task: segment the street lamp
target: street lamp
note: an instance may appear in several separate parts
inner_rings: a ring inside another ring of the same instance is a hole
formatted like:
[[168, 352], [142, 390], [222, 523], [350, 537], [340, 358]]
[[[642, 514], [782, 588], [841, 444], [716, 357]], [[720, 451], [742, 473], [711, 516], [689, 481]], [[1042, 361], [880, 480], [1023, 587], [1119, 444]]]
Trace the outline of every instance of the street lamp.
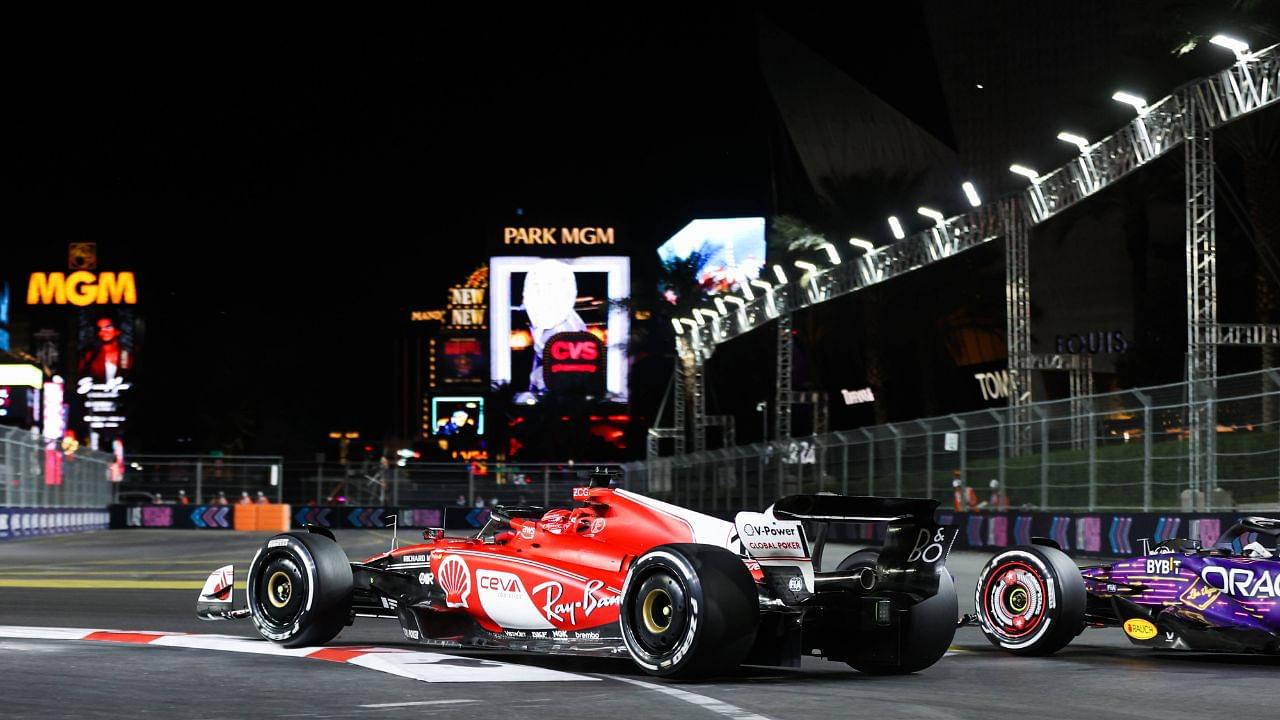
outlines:
[[891, 229], [891, 231], [895, 239], [900, 240], [906, 239], [905, 233], [901, 224], [896, 216], [890, 216], [888, 219], [888, 223]]
[[1249, 60], [1249, 46], [1245, 41], [1219, 34], [1214, 36], [1210, 39], [1210, 43], [1231, 50], [1235, 55], [1238, 61], [1243, 62]]
[[1113, 94], [1112, 99], [1119, 102], [1132, 106], [1137, 112], [1140, 117], [1145, 116], [1148, 110], [1148, 105], [1144, 98], [1124, 91], [1118, 91]]
[[967, 181], [962, 184], [962, 189], [968, 201], [972, 207], [979, 207], [981, 204], [981, 200], [973, 183], [968, 181]]
[[935, 225], [940, 228], [945, 226], [945, 219], [942, 213], [932, 209], [922, 206], [917, 209], [917, 213], [934, 221]]
[[768, 412], [767, 414], [768, 405], [767, 400], [756, 403], [756, 411], [761, 413], [762, 423], [762, 442], [768, 442]]
[[841, 263], [841, 259], [834, 245], [830, 243], [823, 243], [822, 248], [827, 254], [833, 265], [838, 265]]
[[805, 271], [805, 276], [807, 276], [818, 271], [818, 267], [814, 264], [803, 260], [797, 260], [792, 263], [798, 268]]
[[[702, 315], [706, 316], [713, 320], [717, 319], [718, 315], [712, 311], [706, 310], [699, 308], [695, 308], [693, 312], [695, 313], [695, 317]], [[700, 319], [699, 324], [704, 324]]]
[[854, 237], [849, 239], [849, 244], [861, 249], [866, 253], [872, 253], [877, 249], [873, 242]]
[[1057, 134], [1057, 139], [1076, 146], [1082, 154], [1087, 152], [1089, 144], [1088, 140], [1080, 136], [1064, 131]]
[[1009, 169], [1012, 173], [1029, 178], [1034, 183], [1038, 183], [1040, 176], [1036, 171], [1025, 166], [1017, 164], [1012, 164]]

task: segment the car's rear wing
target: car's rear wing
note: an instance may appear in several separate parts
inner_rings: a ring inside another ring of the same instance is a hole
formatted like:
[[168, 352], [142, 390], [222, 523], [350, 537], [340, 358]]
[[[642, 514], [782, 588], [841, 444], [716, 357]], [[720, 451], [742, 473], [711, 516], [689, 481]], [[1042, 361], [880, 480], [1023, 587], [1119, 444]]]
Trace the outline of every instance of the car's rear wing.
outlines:
[[[815, 577], [822, 579], [821, 563], [830, 525], [834, 523], [886, 523], [886, 534], [876, 565], [875, 587], [877, 591], [900, 592], [921, 600], [936, 594], [941, 570], [956, 536], [955, 528], [940, 526], [933, 516], [939, 504], [935, 500], [831, 495], [794, 495], [782, 498], [764, 513], [740, 513], [736, 522], [740, 539], [747, 554], [760, 562], [767, 576], [774, 575], [801, 578], [807, 594], [815, 591]], [[816, 526], [806, 531], [805, 524]], [[788, 582], [793, 587], [800, 582]]]
[[773, 513], [775, 517], [818, 522], [892, 522], [912, 519], [922, 523], [932, 523], [939, 503], [934, 500], [922, 499], [832, 495], [791, 495], [774, 502]]

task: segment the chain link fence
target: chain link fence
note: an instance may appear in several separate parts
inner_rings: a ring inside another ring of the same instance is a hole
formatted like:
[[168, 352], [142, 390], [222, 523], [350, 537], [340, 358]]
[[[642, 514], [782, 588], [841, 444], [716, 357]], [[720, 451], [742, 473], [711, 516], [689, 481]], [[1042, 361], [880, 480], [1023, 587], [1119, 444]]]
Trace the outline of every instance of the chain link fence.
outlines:
[[784, 441], [731, 447], [676, 457], [657, 458], [624, 466], [631, 481], [648, 487], [650, 493], [690, 507], [717, 512], [765, 506], [777, 497], [794, 493], [835, 492], [844, 494], [930, 497], [950, 506], [956, 477], [986, 501], [993, 483], [1013, 507], [1061, 510], [1256, 510], [1280, 507], [1280, 373], [1270, 370], [1217, 378], [1203, 396], [1216, 425], [1207, 484], [1191, 488], [1188, 479], [1188, 384], [1182, 383], [1037, 404], [1018, 409], [1002, 408], [842, 431]]
[[260, 495], [272, 504], [283, 500], [283, 459], [277, 456], [215, 456], [138, 454], [128, 456], [123, 482], [118, 485], [114, 500], [118, 502], [137, 503], [214, 504], [235, 503], [245, 496], [256, 502]]
[[587, 463], [440, 463], [409, 461], [402, 467], [395, 464], [286, 463], [285, 501], [298, 505], [385, 505], [415, 507], [515, 505], [568, 505], [572, 488], [584, 484], [587, 473], [597, 464]]
[[[284, 502], [296, 506], [490, 507], [496, 504], [570, 505], [572, 488], [584, 484], [587, 473], [599, 463], [446, 463], [407, 461], [403, 467], [394, 461], [328, 462], [286, 462], [275, 456], [224, 456], [134, 455], [129, 457], [124, 482], [119, 484], [113, 500], [124, 503], [183, 504], [235, 504], [246, 494], [255, 502], [260, 492], [269, 502]], [[633, 481], [625, 484], [636, 489]]]
[[111, 497], [113, 485], [110, 480], [111, 455], [82, 448], [68, 454], [60, 447], [51, 447], [40, 434], [0, 425], [0, 480], [3, 484], [0, 506], [14, 508], [58, 507], [71, 508], [105, 507]]

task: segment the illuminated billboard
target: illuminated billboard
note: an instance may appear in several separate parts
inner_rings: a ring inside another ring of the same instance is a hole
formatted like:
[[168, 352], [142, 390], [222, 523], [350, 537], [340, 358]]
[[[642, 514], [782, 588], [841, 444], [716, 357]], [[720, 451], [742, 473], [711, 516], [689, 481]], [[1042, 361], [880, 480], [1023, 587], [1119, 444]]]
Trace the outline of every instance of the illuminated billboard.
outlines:
[[446, 335], [439, 339], [431, 341], [430, 360], [433, 364], [431, 375], [433, 385], [475, 385], [484, 383], [485, 342], [483, 337], [478, 335]]
[[[587, 362], [581, 356], [560, 364], [572, 367], [564, 373], [586, 373], [586, 365], [591, 364], [597, 376], [603, 376], [603, 399], [622, 402], [627, 400], [627, 363], [625, 349], [629, 334], [629, 316], [624, 301], [630, 296], [630, 261], [628, 257], [610, 256], [555, 259], [532, 257], [492, 257], [490, 264], [490, 380], [494, 383], [509, 383], [516, 393], [517, 402], [534, 403], [550, 389], [559, 392], [564, 387], [546, 379], [554, 364], [548, 353], [552, 340], [562, 335], [588, 333], [598, 340], [604, 357]], [[590, 353], [583, 343], [573, 344], [572, 335], [556, 346], [558, 352]]]
[[461, 438], [480, 436], [484, 434], [484, 398], [477, 396], [445, 396], [431, 398], [431, 432], [434, 436]]
[[696, 278], [705, 291], [727, 293], [752, 279], [758, 278], [764, 268], [766, 251], [765, 220], [762, 216], [741, 218], [701, 219], [693, 220], [658, 248], [659, 258], [666, 264], [689, 260], [696, 252], [702, 260]]
[[137, 328], [132, 311], [122, 308], [104, 308], [99, 310], [81, 312], [79, 320], [79, 345], [81, 352], [78, 359], [75, 392], [79, 399], [83, 422], [94, 432], [108, 430], [108, 436], [120, 434], [126, 421], [126, 403], [133, 387]]
[[27, 302], [31, 305], [69, 304], [82, 307], [94, 304], [104, 305], [137, 304], [136, 280], [133, 272], [103, 272], [96, 274], [82, 269], [68, 274], [61, 272], [31, 272], [28, 287]]

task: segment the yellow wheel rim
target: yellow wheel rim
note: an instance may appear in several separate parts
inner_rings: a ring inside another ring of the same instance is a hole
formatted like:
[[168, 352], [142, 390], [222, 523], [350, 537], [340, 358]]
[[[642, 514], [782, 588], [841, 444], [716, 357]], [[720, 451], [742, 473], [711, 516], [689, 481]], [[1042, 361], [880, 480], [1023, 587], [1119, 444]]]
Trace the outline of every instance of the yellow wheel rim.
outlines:
[[660, 588], [653, 588], [645, 597], [642, 604], [642, 618], [648, 631], [654, 634], [660, 634], [664, 632], [670, 627], [672, 608], [671, 598], [667, 592]]
[[1009, 600], [1009, 605], [1011, 609], [1018, 613], [1025, 611], [1028, 606], [1028, 598], [1026, 590], [1021, 588], [1017, 588], [1010, 593]]
[[268, 600], [275, 608], [284, 608], [288, 603], [292, 593], [292, 583], [290, 578], [284, 571], [278, 571], [272, 575], [268, 581]]

